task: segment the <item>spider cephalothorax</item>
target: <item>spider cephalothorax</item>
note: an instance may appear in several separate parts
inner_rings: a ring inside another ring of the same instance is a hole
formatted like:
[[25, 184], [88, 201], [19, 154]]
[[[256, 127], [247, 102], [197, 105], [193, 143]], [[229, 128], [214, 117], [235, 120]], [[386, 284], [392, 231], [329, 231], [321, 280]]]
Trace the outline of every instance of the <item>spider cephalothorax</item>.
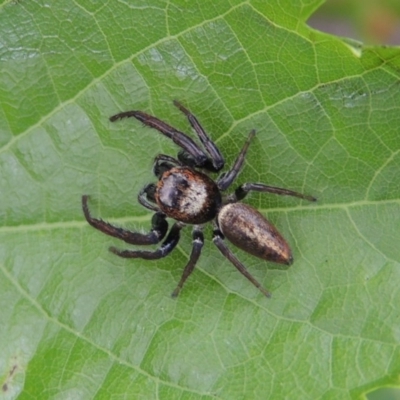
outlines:
[[[202, 230], [205, 223], [213, 222], [213, 242], [227, 259], [266, 296], [270, 298], [270, 293], [254, 278], [224, 243], [224, 238], [243, 250], [261, 259], [289, 265], [293, 260], [291, 251], [285, 240], [273, 225], [261, 214], [250, 206], [239, 202], [251, 191], [266, 192], [297, 197], [315, 202], [315, 197], [305, 195], [289, 190], [257, 183], [243, 183], [231, 194], [225, 196], [221, 193], [228, 189], [239, 173], [243, 164], [247, 150], [256, 131], [251, 131], [232, 168], [214, 181], [204, 172], [218, 172], [224, 167], [224, 160], [218, 148], [210, 139], [197, 120], [185, 107], [176, 101], [174, 103], [187, 117], [198, 136], [205, 150], [185, 134], [168, 125], [155, 117], [140, 111], [130, 111], [117, 114], [110, 118], [111, 122], [128, 117], [134, 117], [148, 126], [154, 128], [171, 139], [182, 149], [176, 158], [161, 154], [156, 157], [154, 164], [154, 172], [159, 182], [146, 185], [139, 194], [138, 199], [143, 206], [155, 212], [152, 221], [152, 230], [147, 234], [128, 231], [92, 217], [87, 206], [88, 195], [82, 196], [82, 204], [85, 217], [89, 224], [104, 233], [134, 245], [147, 245], [156, 244], [166, 237], [160, 247], [154, 251], [134, 250], [119, 250], [112, 246], [109, 250], [120, 257], [129, 258], [158, 259], [169, 254], [178, 243], [181, 229], [188, 224], [193, 226], [193, 245], [189, 261], [184, 269], [181, 279], [172, 295], [176, 298], [184, 283], [193, 270], [200, 255], [204, 242]], [[168, 232], [167, 217], [177, 220]]]

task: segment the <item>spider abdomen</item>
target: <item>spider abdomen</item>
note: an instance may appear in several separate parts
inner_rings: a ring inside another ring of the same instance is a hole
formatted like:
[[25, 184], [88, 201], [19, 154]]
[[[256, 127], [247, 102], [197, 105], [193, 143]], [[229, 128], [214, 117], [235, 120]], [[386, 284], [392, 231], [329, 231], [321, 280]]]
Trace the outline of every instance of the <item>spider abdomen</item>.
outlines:
[[200, 172], [187, 167], [174, 167], [164, 173], [158, 183], [155, 195], [155, 199], [161, 211], [170, 217], [182, 222], [190, 224], [201, 224], [212, 220], [216, 215], [221, 203], [221, 196], [218, 188], [214, 181], [206, 175]]
[[218, 224], [223, 234], [231, 243], [245, 251], [259, 258], [277, 263], [290, 265], [293, 260], [290, 248], [284, 239], [274, 226], [261, 214], [256, 210], [248, 205], [241, 203], [232, 203], [223, 206], [218, 215]]

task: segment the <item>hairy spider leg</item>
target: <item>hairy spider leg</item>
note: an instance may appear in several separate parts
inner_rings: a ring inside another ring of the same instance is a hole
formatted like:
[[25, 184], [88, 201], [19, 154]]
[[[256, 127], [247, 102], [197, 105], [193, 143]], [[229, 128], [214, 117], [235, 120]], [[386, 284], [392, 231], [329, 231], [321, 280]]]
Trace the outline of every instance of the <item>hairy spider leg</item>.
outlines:
[[120, 119], [133, 117], [142, 122], [143, 124], [155, 129], [172, 140], [186, 152], [192, 156], [196, 162], [196, 165], [203, 166], [208, 160], [207, 156], [192, 139], [182, 132], [181, 132], [155, 117], [140, 111], [131, 110], [131, 111], [123, 112], [110, 117], [110, 121], [114, 122]]
[[246, 268], [236, 257], [227, 246], [224, 241], [222, 232], [218, 229], [215, 229], [213, 233], [213, 242], [224, 256], [235, 266], [240, 273], [244, 276], [257, 288], [267, 297], [271, 297], [271, 293], [262, 286], [250, 273]]
[[146, 234], [136, 232], [132, 232], [112, 225], [100, 219], [93, 218], [90, 213], [87, 203], [89, 196], [85, 195], [82, 198], [82, 206], [85, 218], [90, 225], [95, 228], [108, 235], [122, 240], [129, 244], [138, 245], [147, 245], [156, 244], [162, 240], [168, 231], [168, 223], [165, 214], [158, 212], [153, 215], [152, 220], [152, 228], [150, 232]]
[[158, 154], [154, 160], [153, 168], [153, 172], [155, 176], [160, 180], [163, 174], [163, 173], [169, 170], [174, 167], [179, 166], [177, 167], [182, 166], [182, 163], [178, 160], [173, 157], [166, 155], [162, 154]]
[[193, 242], [192, 243], [192, 249], [188, 263], [185, 267], [180, 280], [177, 286], [173, 292], [171, 296], [175, 298], [179, 295], [180, 291], [188, 277], [191, 275], [200, 256], [202, 248], [204, 244], [204, 236], [201, 230], [198, 226], [195, 226], [192, 233]]
[[136, 250], [120, 250], [114, 247], [110, 247], [109, 250], [113, 253], [123, 258], [140, 258], [149, 260], [153, 260], [162, 258], [168, 255], [176, 246], [179, 241], [180, 237], [180, 231], [184, 225], [179, 223], [175, 223], [170, 230], [166, 238], [160, 247], [154, 251]]
[[188, 120], [195, 131], [204, 147], [210, 156], [214, 172], [218, 172], [223, 168], [224, 164], [224, 159], [220, 151], [216, 145], [209, 137], [200, 124], [196, 117], [187, 109], [180, 103], [176, 100], [173, 101], [174, 105], [187, 116]]
[[181, 162], [174, 157], [168, 155], [162, 154], [158, 154], [154, 159], [154, 164], [158, 163], [159, 162], [167, 162], [174, 166], [181, 166], [182, 164]]
[[244, 183], [236, 189], [234, 193], [228, 196], [227, 202], [237, 202], [245, 198], [249, 192], [253, 191], [260, 192], [267, 192], [280, 195], [284, 195], [296, 197], [307, 200], [313, 202], [318, 200], [315, 197], [307, 195], [302, 194], [297, 192], [282, 188], [267, 185], [259, 183]]
[[[151, 183], [142, 188], [138, 195], [138, 202], [143, 206], [146, 208], [156, 212], [162, 214], [159, 209], [155, 204], [151, 204], [156, 202], [154, 196], [156, 189], [156, 185], [153, 183]], [[152, 203], [148, 202], [150, 200]]]
[[218, 178], [217, 183], [219, 189], [223, 191], [227, 189], [233, 182], [236, 178], [240, 171], [245, 160], [246, 154], [249, 146], [257, 131], [251, 130], [249, 134], [247, 139], [234, 164], [229, 171], [225, 173], [220, 177]]

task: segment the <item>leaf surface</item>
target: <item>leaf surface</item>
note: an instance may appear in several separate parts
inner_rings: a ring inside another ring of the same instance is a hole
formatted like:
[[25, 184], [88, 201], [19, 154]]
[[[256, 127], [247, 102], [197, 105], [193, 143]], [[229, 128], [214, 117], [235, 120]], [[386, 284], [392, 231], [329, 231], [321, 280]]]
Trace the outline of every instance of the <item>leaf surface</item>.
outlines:
[[[375, 387], [399, 384], [400, 224], [400, 49], [369, 47], [311, 30], [305, 22], [321, 2], [316, 0], [288, 1], [170, 2], [159, 1], [97, 2], [82, 0], [75, 2], [3, 1], [0, 6], [0, 219], [0, 339], [2, 390], [7, 398], [236, 399], [343, 399], [358, 398]], [[263, 262], [231, 246], [237, 256], [274, 296], [268, 301], [224, 259], [211, 242], [212, 229], [205, 229], [206, 244], [196, 269], [176, 301], [170, 297], [191, 252], [190, 228], [185, 229], [178, 247], [169, 257], [156, 262], [121, 259], [108, 252], [108, 246], [130, 247], [95, 230], [83, 218], [80, 196], [89, 194], [92, 214], [130, 230], [149, 230], [151, 215], [135, 199], [142, 186], [155, 180], [151, 171], [152, 161], [159, 152], [175, 156], [178, 149], [173, 143], [134, 119], [111, 123], [108, 116], [129, 109], [143, 110], [184, 131], [191, 132], [187, 121], [171, 102], [177, 98], [194, 113], [225, 155], [227, 166], [232, 165], [251, 128], [258, 130], [238, 182], [261, 182], [314, 195], [319, 201], [312, 204], [295, 198], [254, 194], [245, 199], [274, 223], [292, 246], [295, 262], [289, 269]]]

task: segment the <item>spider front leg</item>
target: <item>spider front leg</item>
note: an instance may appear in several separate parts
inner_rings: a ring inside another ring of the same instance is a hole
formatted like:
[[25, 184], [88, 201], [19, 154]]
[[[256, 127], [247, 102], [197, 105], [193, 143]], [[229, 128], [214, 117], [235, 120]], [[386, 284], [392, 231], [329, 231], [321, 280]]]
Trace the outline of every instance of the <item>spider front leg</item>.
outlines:
[[200, 124], [195, 116], [187, 109], [180, 103], [176, 100], [174, 100], [174, 105], [187, 116], [188, 120], [193, 128], [197, 134], [201, 142], [209, 154], [211, 158], [212, 168], [207, 168], [214, 172], [218, 172], [223, 168], [224, 164], [224, 159], [218, 148], [215, 143], [211, 140]]
[[180, 230], [182, 229], [183, 225], [179, 223], [175, 223], [172, 227], [167, 237], [159, 248], [154, 251], [134, 250], [120, 250], [114, 247], [110, 247], [109, 250], [113, 253], [123, 258], [140, 258], [149, 260], [153, 260], [162, 258], [166, 256], [175, 248], [179, 241], [180, 237]]
[[167, 155], [161, 154], [159, 154], [155, 159], [153, 165], [153, 172], [155, 176], [159, 179], [161, 179], [162, 175], [167, 171], [168, 171], [174, 167], [181, 167], [182, 163], [178, 160], [173, 157]]
[[82, 198], [82, 208], [87, 222], [93, 227], [108, 235], [122, 240], [129, 244], [138, 245], [147, 245], [156, 244], [164, 238], [168, 230], [168, 225], [165, 214], [158, 212], [155, 213], [152, 218], [152, 228], [150, 232], [146, 234], [136, 232], [132, 232], [112, 225], [100, 219], [93, 218], [91, 215], [87, 204], [89, 196], [85, 195]]
[[155, 129], [172, 140], [186, 152], [192, 156], [198, 166], [202, 166], [208, 161], [208, 157], [206, 155], [192, 139], [182, 132], [181, 132], [155, 117], [141, 111], [137, 111], [133, 110], [117, 114], [110, 117], [110, 121], [114, 122], [120, 119], [133, 117], [140, 121], [145, 125]]
[[156, 189], [156, 185], [152, 183], [151, 183], [142, 188], [138, 196], [138, 201], [140, 204], [146, 208], [156, 212], [160, 212], [159, 208], [154, 204], [152, 203], [156, 203], [154, 196]]

